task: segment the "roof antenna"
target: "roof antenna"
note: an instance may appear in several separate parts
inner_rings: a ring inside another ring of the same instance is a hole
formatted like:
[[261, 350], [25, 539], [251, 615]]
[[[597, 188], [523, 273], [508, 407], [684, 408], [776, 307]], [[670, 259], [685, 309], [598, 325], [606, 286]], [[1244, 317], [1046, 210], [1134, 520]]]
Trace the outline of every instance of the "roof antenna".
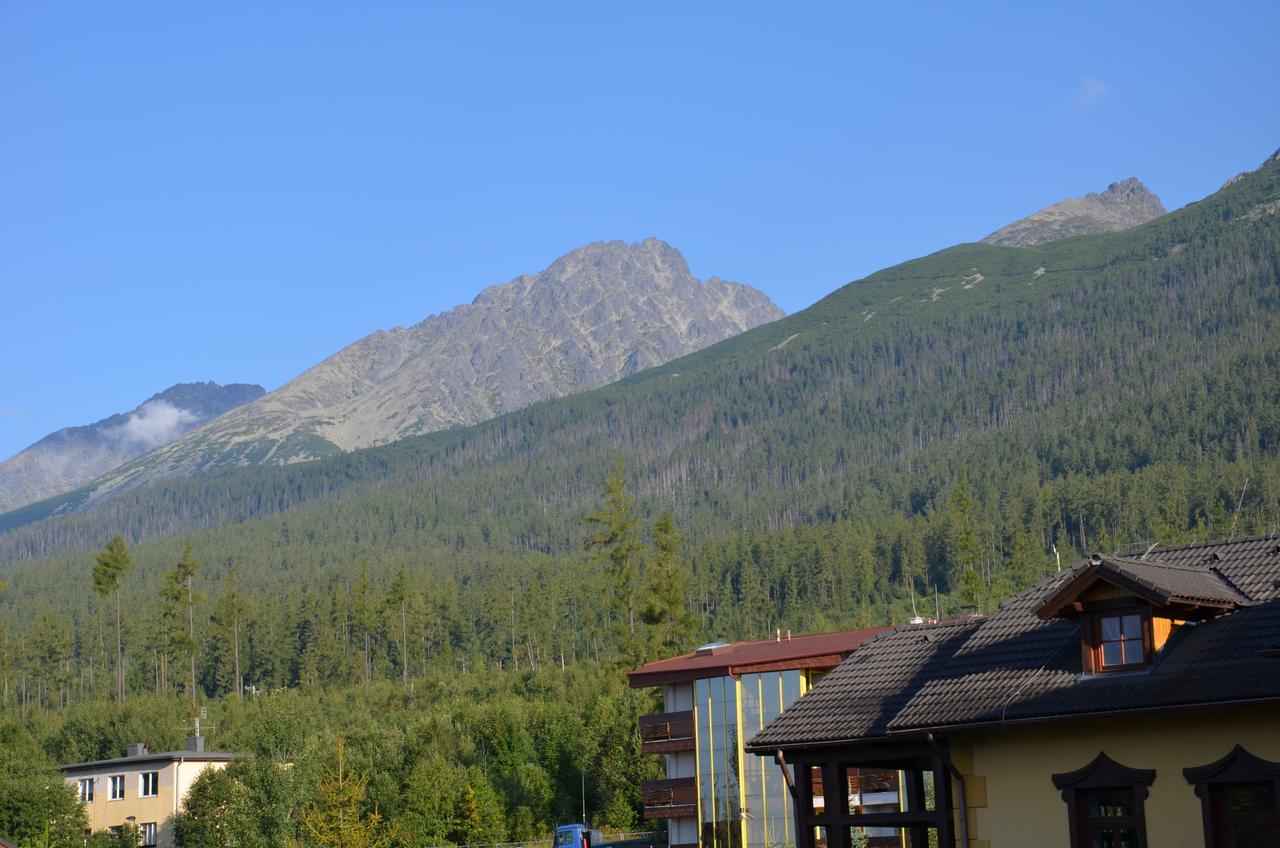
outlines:
[[1236, 509], [1233, 515], [1228, 541], [1232, 541], [1235, 531], [1238, 516], [1242, 507], [1243, 501], [1250, 479], [1246, 477]]
[[1147, 555], [1159, 545], [1158, 539], [1150, 545], [1139, 559], [1145, 559]]
[[940, 603], [937, 584], [935, 582], [935, 622], [941, 622], [940, 609]]
[[912, 617], [910, 623], [914, 625], [923, 623], [923, 619], [919, 615], [917, 610], [916, 601], [914, 594], [914, 581], [909, 579], [908, 581], [912, 607]]
[[1060, 553], [1056, 545], [1056, 542], [1052, 543], [1052, 548], [1055, 555], [1055, 559], [1057, 564], [1057, 571], [1060, 572], [1061, 570], [1061, 562]]

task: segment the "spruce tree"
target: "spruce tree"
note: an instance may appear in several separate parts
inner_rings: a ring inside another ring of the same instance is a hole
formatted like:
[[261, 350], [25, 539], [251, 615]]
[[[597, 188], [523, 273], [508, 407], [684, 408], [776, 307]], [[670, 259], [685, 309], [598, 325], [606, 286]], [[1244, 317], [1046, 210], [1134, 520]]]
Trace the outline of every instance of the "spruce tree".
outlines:
[[133, 568], [133, 562], [124, 539], [117, 535], [111, 539], [97, 556], [93, 572], [93, 583], [95, 591], [104, 598], [114, 593], [116, 602], [116, 624], [117, 646], [116, 658], [117, 686], [116, 696], [118, 701], [123, 702], [125, 698], [125, 670], [122, 634], [122, 588], [124, 575]]

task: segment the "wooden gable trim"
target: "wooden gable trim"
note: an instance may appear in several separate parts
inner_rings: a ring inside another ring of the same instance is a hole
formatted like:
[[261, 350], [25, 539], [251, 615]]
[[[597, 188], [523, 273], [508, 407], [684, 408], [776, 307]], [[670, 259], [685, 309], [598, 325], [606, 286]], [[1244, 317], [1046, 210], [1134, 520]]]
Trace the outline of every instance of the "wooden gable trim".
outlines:
[[1168, 604], [1170, 596], [1131, 580], [1129, 580], [1109, 569], [1104, 572], [1102, 562], [1089, 566], [1067, 584], [1044, 600], [1035, 613], [1042, 620], [1049, 620], [1059, 617], [1065, 608], [1072, 607], [1073, 612], [1078, 613], [1084, 608], [1080, 597], [1101, 581], [1131, 593], [1137, 598], [1143, 600], [1156, 607], [1162, 607]]

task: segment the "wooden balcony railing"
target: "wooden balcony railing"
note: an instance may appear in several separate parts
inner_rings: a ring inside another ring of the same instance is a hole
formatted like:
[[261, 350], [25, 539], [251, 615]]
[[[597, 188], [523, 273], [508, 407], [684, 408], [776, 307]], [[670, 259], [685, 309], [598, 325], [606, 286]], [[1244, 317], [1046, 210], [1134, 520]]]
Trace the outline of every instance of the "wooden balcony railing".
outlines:
[[668, 753], [695, 749], [695, 728], [693, 711], [686, 711], [647, 715], [639, 718], [639, 729], [642, 741], [642, 749], [644, 753]]
[[644, 817], [648, 819], [694, 817], [697, 813], [697, 797], [696, 783], [693, 777], [641, 782], [641, 787], [644, 809]]

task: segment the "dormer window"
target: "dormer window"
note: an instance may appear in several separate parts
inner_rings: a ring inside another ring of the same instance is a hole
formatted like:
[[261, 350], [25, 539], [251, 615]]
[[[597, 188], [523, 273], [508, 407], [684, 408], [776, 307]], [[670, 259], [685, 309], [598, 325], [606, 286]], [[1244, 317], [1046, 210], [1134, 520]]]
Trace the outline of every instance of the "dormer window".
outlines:
[[1041, 604], [1036, 613], [1041, 620], [1070, 619], [1079, 620], [1083, 671], [1090, 674], [1137, 670], [1151, 665], [1183, 624], [1222, 615], [1250, 601], [1211, 566], [1175, 565], [1114, 556], [1094, 555], [1084, 567], [1074, 569]]
[[1097, 632], [1096, 638], [1097, 650], [1094, 667], [1097, 671], [1110, 671], [1134, 669], [1146, 666], [1148, 659], [1146, 628], [1147, 617], [1143, 612], [1134, 610], [1113, 614], [1099, 614], [1095, 617]]

